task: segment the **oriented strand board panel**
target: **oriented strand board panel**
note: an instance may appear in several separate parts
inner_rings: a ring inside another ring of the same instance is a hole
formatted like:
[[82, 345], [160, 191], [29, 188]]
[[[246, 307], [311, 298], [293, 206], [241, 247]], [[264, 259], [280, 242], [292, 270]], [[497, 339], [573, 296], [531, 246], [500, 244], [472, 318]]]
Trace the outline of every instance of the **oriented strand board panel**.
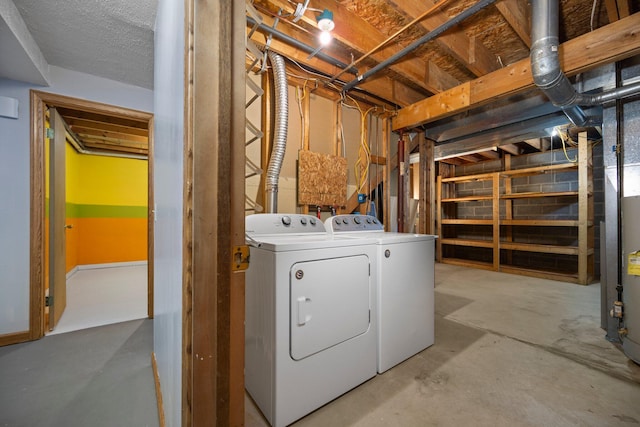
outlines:
[[302, 205], [341, 206], [346, 206], [347, 180], [347, 163], [345, 158], [302, 150], [299, 154], [298, 179], [298, 204]]

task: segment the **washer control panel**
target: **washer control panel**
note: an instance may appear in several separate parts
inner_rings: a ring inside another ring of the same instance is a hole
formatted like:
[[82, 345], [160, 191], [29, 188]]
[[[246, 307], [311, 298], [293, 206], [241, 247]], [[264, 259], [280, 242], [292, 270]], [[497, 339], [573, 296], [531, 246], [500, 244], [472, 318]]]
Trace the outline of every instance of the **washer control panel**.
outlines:
[[369, 231], [384, 231], [384, 226], [376, 217], [368, 215], [346, 214], [341, 215], [337, 215], [327, 219], [325, 222], [325, 227], [331, 232], [346, 232]]
[[249, 234], [277, 234], [300, 233], [325, 233], [326, 231], [324, 224], [314, 216], [301, 214], [289, 214], [270, 213], [266, 214], [258, 214], [250, 215], [245, 218], [245, 231]]

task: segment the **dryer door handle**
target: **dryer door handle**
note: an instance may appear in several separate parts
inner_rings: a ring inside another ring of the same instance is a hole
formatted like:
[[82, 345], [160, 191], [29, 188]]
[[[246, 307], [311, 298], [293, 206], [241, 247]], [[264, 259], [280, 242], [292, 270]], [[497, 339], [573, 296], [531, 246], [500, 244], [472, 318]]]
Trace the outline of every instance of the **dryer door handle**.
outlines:
[[299, 297], [297, 300], [297, 322], [298, 326], [304, 325], [311, 320], [312, 316], [310, 311], [311, 311], [310, 303], [312, 299], [304, 297]]

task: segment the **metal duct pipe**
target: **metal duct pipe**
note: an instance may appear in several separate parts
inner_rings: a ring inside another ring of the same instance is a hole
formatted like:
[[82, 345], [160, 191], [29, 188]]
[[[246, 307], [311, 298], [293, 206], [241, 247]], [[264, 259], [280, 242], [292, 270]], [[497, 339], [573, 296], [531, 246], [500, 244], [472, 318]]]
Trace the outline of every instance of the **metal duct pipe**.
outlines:
[[272, 151], [266, 175], [266, 191], [267, 195], [266, 208], [267, 213], [277, 213], [278, 180], [286, 149], [286, 145], [288, 124], [288, 93], [286, 72], [284, 59], [279, 55], [269, 50], [267, 54], [271, 64], [273, 72], [275, 96], [275, 121]]
[[625, 98], [640, 93], [640, 82], [638, 82], [625, 86], [623, 86], [597, 94], [578, 94], [576, 104], [586, 106], [595, 105], [600, 105], [610, 101], [613, 101]]
[[[262, 23], [258, 24], [252, 17], [248, 16], [246, 18], [247, 23], [253, 26], [257, 26], [258, 29], [279, 39], [290, 45], [307, 53], [312, 53], [316, 51], [316, 48], [305, 44], [273, 28]], [[357, 69], [353, 67], [349, 67], [349, 64], [344, 63], [322, 52], [317, 52], [314, 56], [324, 61], [342, 69], [347, 69], [346, 71], [357, 76]]]
[[403, 49], [359, 76], [354, 80], [348, 83], [343, 87], [342, 91], [345, 92], [351, 89], [356, 85], [363, 82], [367, 78], [397, 61], [418, 48], [425, 43], [434, 39], [449, 29], [483, 9], [497, 0], [480, 0], [479, 2], [459, 14], [455, 17], [433, 30]]
[[530, 55], [532, 75], [535, 83], [545, 94], [553, 104], [561, 108], [570, 120], [577, 126], [584, 126], [587, 122], [587, 117], [579, 105], [599, 105], [605, 102], [623, 98], [640, 92], [640, 83], [618, 88], [598, 94], [593, 95], [577, 93], [575, 89], [562, 70], [560, 65], [559, 54], [559, 39], [558, 35], [559, 21], [559, 0], [532, 0], [532, 43]]

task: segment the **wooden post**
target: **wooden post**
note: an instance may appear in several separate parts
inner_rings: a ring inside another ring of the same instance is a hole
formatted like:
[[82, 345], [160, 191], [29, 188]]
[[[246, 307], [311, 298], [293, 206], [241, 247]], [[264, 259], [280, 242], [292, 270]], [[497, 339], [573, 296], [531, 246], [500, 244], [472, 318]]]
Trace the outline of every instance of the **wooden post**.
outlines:
[[[505, 220], [513, 220], [513, 199], [505, 199]], [[511, 225], [507, 225], [505, 231], [505, 241], [509, 242], [513, 242], [513, 228]], [[512, 190], [512, 179], [509, 175], [504, 178], [505, 186], [505, 194], [511, 194]], [[511, 154], [505, 154], [504, 161], [504, 165], [503, 170], [511, 170]], [[512, 264], [512, 251], [508, 249], [506, 256], [507, 260], [507, 264]]]
[[434, 198], [435, 174], [434, 145], [433, 140], [426, 139], [421, 132], [419, 143], [420, 162], [419, 173], [419, 189], [420, 193], [419, 202], [419, 210], [420, 214], [418, 232], [424, 234], [435, 234], [435, 207]]
[[391, 201], [391, 190], [390, 186], [391, 178], [391, 173], [393, 166], [391, 163], [390, 149], [391, 139], [391, 120], [388, 116], [383, 119], [383, 145], [384, 155], [386, 159], [386, 165], [384, 169], [384, 184], [383, 184], [385, 196], [384, 209], [384, 223], [385, 231], [390, 231], [391, 227], [390, 215]]
[[442, 240], [443, 236], [442, 227], [442, 203], [441, 201], [443, 196], [442, 185], [442, 175], [437, 175], [436, 194], [436, 227], [437, 225], [436, 234], [438, 235], [438, 239], [436, 239], [436, 259], [438, 262], [442, 262], [443, 255], [442, 252]]
[[583, 132], [578, 135], [578, 179], [579, 183], [578, 200], [578, 283], [584, 285], [589, 283], [593, 276], [594, 271], [593, 254], [594, 228], [593, 225], [593, 206], [592, 169], [591, 165], [592, 161], [592, 147], [588, 144], [587, 133]]
[[[310, 92], [304, 96], [302, 104], [303, 115], [302, 132], [303, 134], [302, 149], [308, 151], [310, 148]], [[302, 214], [309, 214], [309, 205], [302, 205], [300, 208]]]
[[493, 199], [492, 197], [493, 219], [493, 268], [496, 272], [500, 270], [500, 206], [499, 204], [500, 200], [499, 188], [500, 180], [500, 176], [498, 172], [493, 174], [492, 184]]
[[183, 304], [183, 426], [241, 426], [244, 422], [244, 273], [233, 270], [233, 247], [244, 246], [245, 84], [245, 50], [237, 48], [245, 43], [245, 2], [212, 2], [201, 0], [189, 0], [186, 5], [185, 123], [185, 148]]
[[270, 77], [271, 72], [266, 72], [262, 74], [262, 86], [264, 93], [262, 98], [261, 119], [261, 124], [263, 132], [263, 136], [261, 144], [261, 160], [260, 164], [263, 172], [260, 179], [259, 189], [256, 202], [265, 208], [267, 199], [266, 180], [266, 173], [268, 166], [272, 148], [274, 103], [272, 81]]

